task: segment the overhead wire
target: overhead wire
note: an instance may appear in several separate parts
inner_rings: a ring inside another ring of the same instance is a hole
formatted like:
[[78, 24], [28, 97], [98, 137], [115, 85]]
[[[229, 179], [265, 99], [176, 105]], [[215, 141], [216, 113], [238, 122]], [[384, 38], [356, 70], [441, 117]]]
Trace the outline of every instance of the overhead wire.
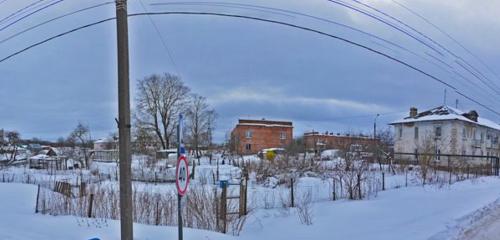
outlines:
[[31, 31], [47, 24], [63, 18], [71, 16], [79, 13], [98, 8], [104, 6], [114, 4], [114, 1], [110, 1], [98, 4], [97, 4], [87, 7], [70, 12], [53, 18], [47, 20], [18, 32], [11, 35], [5, 38], [0, 40], [0, 44], [4, 43], [27, 32]]
[[[164, 48], [173, 67], [177, 75], [179, 75], [179, 71], [176, 63], [174, 60], [173, 55], [170, 49], [167, 44], [165, 39], [158, 27], [150, 15], [147, 15], [148, 18], [160, 40], [162, 44], [163, 48]], [[139, 0], [140, 5], [141, 5], [145, 12], [149, 11], [148, 10], [144, 4], [142, 0]]]
[[[229, 18], [245, 19], [275, 24], [294, 28], [319, 34], [320, 35], [336, 39], [351, 45], [362, 48], [371, 52], [382, 56], [418, 72], [444, 85], [453, 90], [457, 93], [487, 110], [500, 116], [500, 112], [490, 107], [463, 93], [454, 86], [439, 78], [429, 73], [402, 60], [396, 58], [390, 55], [351, 40], [328, 33], [315, 29], [281, 21], [263, 18], [244, 15], [213, 12], [176, 11], [164, 11], [160, 12], [146, 12], [129, 14], [130, 17], [153, 15], [189, 15], [208, 16], [231, 17]], [[69, 30], [58, 34], [24, 48], [9, 55], [1, 59], [0, 58], [0, 63], [5, 61], [30, 49], [50, 41], [80, 30], [84, 29], [117, 19], [114, 17], [110, 17]]]
[[24, 16], [2, 27], [0, 27], [0, 31], [2, 31], [15, 24], [29, 17], [30, 16], [42, 11], [48, 8], [60, 3], [64, 1], [65, 0], [58, 0], [56, 1], [51, 3], [47, 5], [35, 10]]
[[[460, 74], [460, 78], [472, 83], [472, 81], [455, 71], [451, 72], [438, 65], [441, 64], [449, 68], [453, 68], [451, 65], [438, 58], [433, 55], [426, 52], [425, 51], [426, 55], [437, 61], [438, 63], [433, 62], [428, 59], [427, 58], [396, 43], [380, 37], [376, 35], [351, 26], [328, 19], [307, 14], [290, 10], [283, 9], [257, 5], [240, 3], [222, 2], [193, 1], [192, 1], [190, 2], [178, 2], [152, 3], [151, 6], [176, 5], [215, 6], [218, 6], [231, 8], [235, 6], [244, 7], [255, 9], [259, 9], [270, 10], [274, 12], [283, 12], [289, 14], [306, 17], [320, 21], [336, 25], [359, 33], [376, 39], [384, 42], [397, 48], [409, 53], [449, 74]], [[483, 86], [479, 85], [478, 86], [482, 90], [491, 95]], [[391, 48], [385, 47], [381, 44], [376, 44], [384, 48], [390, 49]], [[493, 102], [497, 101], [500, 102], [500, 98], [496, 98]], [[479, 92], [484, 94], [485, 92]]]
[[45, 0], [38, 0], [36, 1], [31, 3], [26, 6], [19, 9], [15, 11], [9, 15], [1, 19], [0, 20], [0, 24], [14, 16], [15, 16], [20, 13], [44, 1]]
[[[477, 79], [486, 86], [495, 92], [495, 93], [500, 94], [499, 88], [490, 80], [479, 71], [476, 69], [464, 59], [460, 56], [447, 48], [427, 35], [399, 19], [379, 9], [368, 4], [362, 2], [358, 0], [350, 0], [355, 2], [387, 17], [397, 22], [410, 29], [439, 47], [444, 50], [455, 58], [463, 62], [470, 67], [475, 71], [483, 77], [478, 76], [470, 70], [464, 67], [460, 64], [462, 68], [463, 68]], [[438, 59], [431, 54], [427, 54], [436, 59]], [[488, 80], [489, 84], [484, 81], [483, 78]]]
[[448, 38], [469, 54], [474, 58], [485, 68], [494, 76], [499, 80], [500, 80], [500, 76], [487, 64], [479, 57], [471, 51], [456, 39], [447, 32], [435, 24], [433, 23], [425, 17], [407, 6], [398, 1], [394, 0], [391, 1], [393, 2], [399, 6], [425, 22], [440, 32]]

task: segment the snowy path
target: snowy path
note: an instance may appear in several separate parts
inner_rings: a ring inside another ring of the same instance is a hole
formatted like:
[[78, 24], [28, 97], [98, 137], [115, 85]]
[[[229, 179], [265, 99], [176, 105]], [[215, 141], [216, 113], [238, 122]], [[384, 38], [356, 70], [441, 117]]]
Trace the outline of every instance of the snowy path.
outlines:
[[460, 240], [496, 240], [500, 239], [500, 201], [498, 201], [494, 204], [486, 209], [486, 215], [477, 220], [475, 224], [463, 233], [461, 237], [457, 238]]
[[[293, 209], [288, 217], [281, 210], [271, 211], [258, 211], [255, 215], [256, 219], [250, 219], [241, 235], [241, 239], [272, 239], [276, 240], [303, 239], [339, 239], [362, 240], [366, 239], [379, 240], [395, 239], [416, 240], [428, 240], [437, 233], [446, 231], [451, 226], [455, 226], [460, 218], [474, 212], [491, 203], [500, 197], [500, 178], [490, 177], [477, 180], [457, 183], [449, 187], [437, 188], [436, 186], [403, 188], [379, 193], [378, 197], [370, 200], [356, 201], [323, 202], [315, 204], [313, 208], [313, 225], [309, 226], [301, 225]], [[449, 239], [449, 235], [441, 234], [439, 238], [431, 238], [437, 240]]]

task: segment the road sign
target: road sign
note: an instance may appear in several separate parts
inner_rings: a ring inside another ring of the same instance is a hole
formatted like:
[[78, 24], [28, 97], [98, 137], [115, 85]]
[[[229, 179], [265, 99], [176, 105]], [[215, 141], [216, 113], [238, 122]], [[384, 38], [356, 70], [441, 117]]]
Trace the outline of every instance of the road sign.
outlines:
[[179, 195], [183, 197], [186, 192], [189, 184], [189, 172], [188, 163], [187, 159], [185, 155], [181, 155], [178, 160], [177, 164], [176, 173], [176, 185], [178, 192]]

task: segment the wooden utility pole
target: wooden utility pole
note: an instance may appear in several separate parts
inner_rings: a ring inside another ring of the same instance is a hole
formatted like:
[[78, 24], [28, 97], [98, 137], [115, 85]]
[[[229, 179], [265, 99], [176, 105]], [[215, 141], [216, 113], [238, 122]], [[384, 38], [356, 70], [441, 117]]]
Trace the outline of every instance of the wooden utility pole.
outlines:
[[119, 165], [120, 181], [120, 216], [121, 240], [133, 240], [133, 224], [132, 201], [131, 172], [131, 139], [130, 106], [129, 73], [128, 29], [128, 25], [127, 0], [116, 0], [117, 43], [118, 61], [118, 108], [119, 148], [119, 157], [120, 161]]

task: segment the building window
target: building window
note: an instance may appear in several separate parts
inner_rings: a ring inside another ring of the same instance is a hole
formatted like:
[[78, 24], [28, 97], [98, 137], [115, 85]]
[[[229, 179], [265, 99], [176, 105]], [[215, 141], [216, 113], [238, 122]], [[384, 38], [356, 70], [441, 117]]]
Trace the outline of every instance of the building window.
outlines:
[[399, 134], [399, 138], [402, 138], [402, 133], [403, 129], [402, 126], [399, 126], [398, 129]]
[[438, 139], [439, 138], [442, 136], [442, 130], [441, 126], [437, 126], [436, 128], [435, 126], [435, 135]]
[[246, 152], [247, 151], [251, 151], [251, 144], [246, 144], [245, 147]]
[[245, 134], [246, 138], [250, 139], [250, 137], [251, 139], [253, 135], [253, 131], [249, 130], [247, 130]]
[[441, 152], [439, 148], [437, 151], [437, 160], [441, 160]]
[[462, 136], [465, 140], [466, 136], [466, 129], [465, 128], [461, 129], [463, 130], [462, 132]]
[[419, 138], [419, 129], [420, 128], [416, 127], [414, 129], [414, 138], [417, 139]]
[[286, 138], [286, 132], [280, 132], [280, 138], [281, 140], [285, 140]]

